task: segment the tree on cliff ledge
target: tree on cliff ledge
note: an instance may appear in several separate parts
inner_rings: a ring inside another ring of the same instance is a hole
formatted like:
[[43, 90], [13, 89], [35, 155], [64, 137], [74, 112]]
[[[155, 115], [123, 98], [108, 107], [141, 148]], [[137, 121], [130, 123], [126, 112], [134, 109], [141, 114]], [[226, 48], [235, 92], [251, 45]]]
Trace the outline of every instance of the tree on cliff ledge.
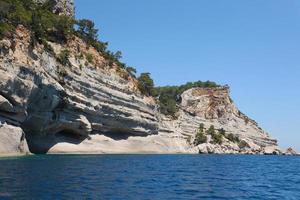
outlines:
[[141, 74], [138, 78], [138, 87], [142, 94], [149, 96], [152, 96], [154, 91], [154, 83], [151, 77], [150, 78], [150, 73], [141, 73]]

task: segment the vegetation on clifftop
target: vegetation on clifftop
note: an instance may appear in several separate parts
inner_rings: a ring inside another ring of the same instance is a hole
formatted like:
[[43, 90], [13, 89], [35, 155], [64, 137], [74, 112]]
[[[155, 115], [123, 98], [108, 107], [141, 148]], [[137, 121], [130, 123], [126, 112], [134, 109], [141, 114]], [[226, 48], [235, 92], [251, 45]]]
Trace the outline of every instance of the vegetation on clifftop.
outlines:
[[199, 81], [195, 82], [189, 82], [185, 84], [178, 86], [172, 86], [156, 87], [154, 91], [154, 96], [158, 98], [160, 107], [160, 111], [164, 114], [169, 115], [174, 117], [175, 113], [179, 110], [178, 109], [176, 105], [181, 102], [180, 96], [183, 92], [189, 89], [196, 87], [218, 87], [219, 85], [214, 82], [208, 81], [205, 82]]
[[150, 73], [141, 73], [141, 74], [138, 78], [138, 87], [142, 94], [149, 96], [153, 96], [154, 92], [154, 82], [150, 76]]
[[119, 67], [124, 69], [129, 75], [134, 76], [135, 72], [135, 69], [131, 67], [126, 71], [127, 66], [119, 60], [122, 58], [122, 54], [119, 50], [116, 53], [112, 52], [107, 49], [108, 43], [98, 40], [98, 31], [95, 27], [95, 24], [91, 20], [85, 19], [76, 20], [70, 17], [62, 15], [59, 15], [52, 13], [53, 8], [55, 5], [55, 1], [49, 0], [42, 4], [38, 4], [31, 0], [0, 0], [0, 39], [5, 36], [9, 37], [14, 31], [18, 25], [22, 25], [31, 31], [31, 43], [33, 46], [38, 43], [45, 45], [45, 50], [48, 50], [53, 53], [46, 42], [49, 41], [59, 43], [64, 43], [73, 36], [77, 36], [84, 40], [88, 44], [92, 46], [100, 53], [104, 56], [111, 66], [115, 64]]
[[61, 42], [65, 42], [74, 32], [73, 26], [76, 22], [72, 18], [65, 16], [60, 16], [52, 13], [52, 10], [55, 5], [53, 1], [48, 1], [44, 4], [40, 5], [35, 3], [31, 0], [0, 0], [0, 37], [9, 36], [14, 29], [19, 25], [24, 25], [27, 29], [31, 31], [32, 37], [31, 37], [33, 45], [37, 43], [43, 43], [43, 44], [47, 41]]
[[204, 82], [200, 81], [194, 82], [189, 82], [185, 84], [178, 86], [176, 86], [154, 87], [154, 82], [152, 78], [151, 77], [150, 73], [142, 73], [138, 78], [138, 87], [142, 94], [155, 97], [158, 100], [159, 104], [159, 109], [161, 113], [174, 117], [175, 117], [175, 115], [178, 110], [177, 104], [181, 102], [180, 96], [183, 92], [189, 89], [196, 87], [218, 87], [219, 85], [214, 82], [208, 81]]

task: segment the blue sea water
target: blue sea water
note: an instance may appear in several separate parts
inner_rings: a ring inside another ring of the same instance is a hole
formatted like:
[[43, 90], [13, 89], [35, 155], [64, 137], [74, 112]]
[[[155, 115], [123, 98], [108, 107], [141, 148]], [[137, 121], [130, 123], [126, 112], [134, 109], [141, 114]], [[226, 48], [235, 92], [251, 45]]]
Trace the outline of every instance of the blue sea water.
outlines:
[[32, 156], [16, 158], [8, 158], [0, 159], [0, 199], [112, 199], [116, 200], [167, 199], [173, 200], [180, 199], [278, 199], [300, 199], [300, 157], [275, 156], [221, 155], [97, 155], [45, 155], [43, 156]]

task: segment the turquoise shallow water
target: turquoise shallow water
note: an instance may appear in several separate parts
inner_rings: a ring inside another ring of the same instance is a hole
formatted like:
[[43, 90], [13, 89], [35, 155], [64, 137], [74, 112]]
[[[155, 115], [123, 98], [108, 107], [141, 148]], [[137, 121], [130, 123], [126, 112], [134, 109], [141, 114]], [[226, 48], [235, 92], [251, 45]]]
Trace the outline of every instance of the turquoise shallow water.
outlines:
[[33, 156], [17, 158], [0, 159], [0, 199], [118, 199], [122, 200], [145, 199], [243, 199], [300, 199], [300, 157], [270, 156], [247, 156], [225, 155], [107, 155], [87, 156], [75, 155], [71, 156], [63, 155], [46, 155], [44, 156]]

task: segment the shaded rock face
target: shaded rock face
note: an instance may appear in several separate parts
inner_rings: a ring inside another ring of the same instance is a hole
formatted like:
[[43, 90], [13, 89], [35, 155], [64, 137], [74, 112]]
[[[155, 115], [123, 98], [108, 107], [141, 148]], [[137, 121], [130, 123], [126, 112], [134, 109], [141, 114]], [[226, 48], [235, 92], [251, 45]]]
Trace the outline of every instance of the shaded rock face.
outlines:
[[[67, 16], [74, 17], [74, 11], [75, 13], [74, 4], [74, 0], [50, 0], [53, 1], [55, 6], [54, 7], [53, 13], [61, 15], [65, 15]], [[42, 4], [49, 0], [34, 0], [37, 2]]]

